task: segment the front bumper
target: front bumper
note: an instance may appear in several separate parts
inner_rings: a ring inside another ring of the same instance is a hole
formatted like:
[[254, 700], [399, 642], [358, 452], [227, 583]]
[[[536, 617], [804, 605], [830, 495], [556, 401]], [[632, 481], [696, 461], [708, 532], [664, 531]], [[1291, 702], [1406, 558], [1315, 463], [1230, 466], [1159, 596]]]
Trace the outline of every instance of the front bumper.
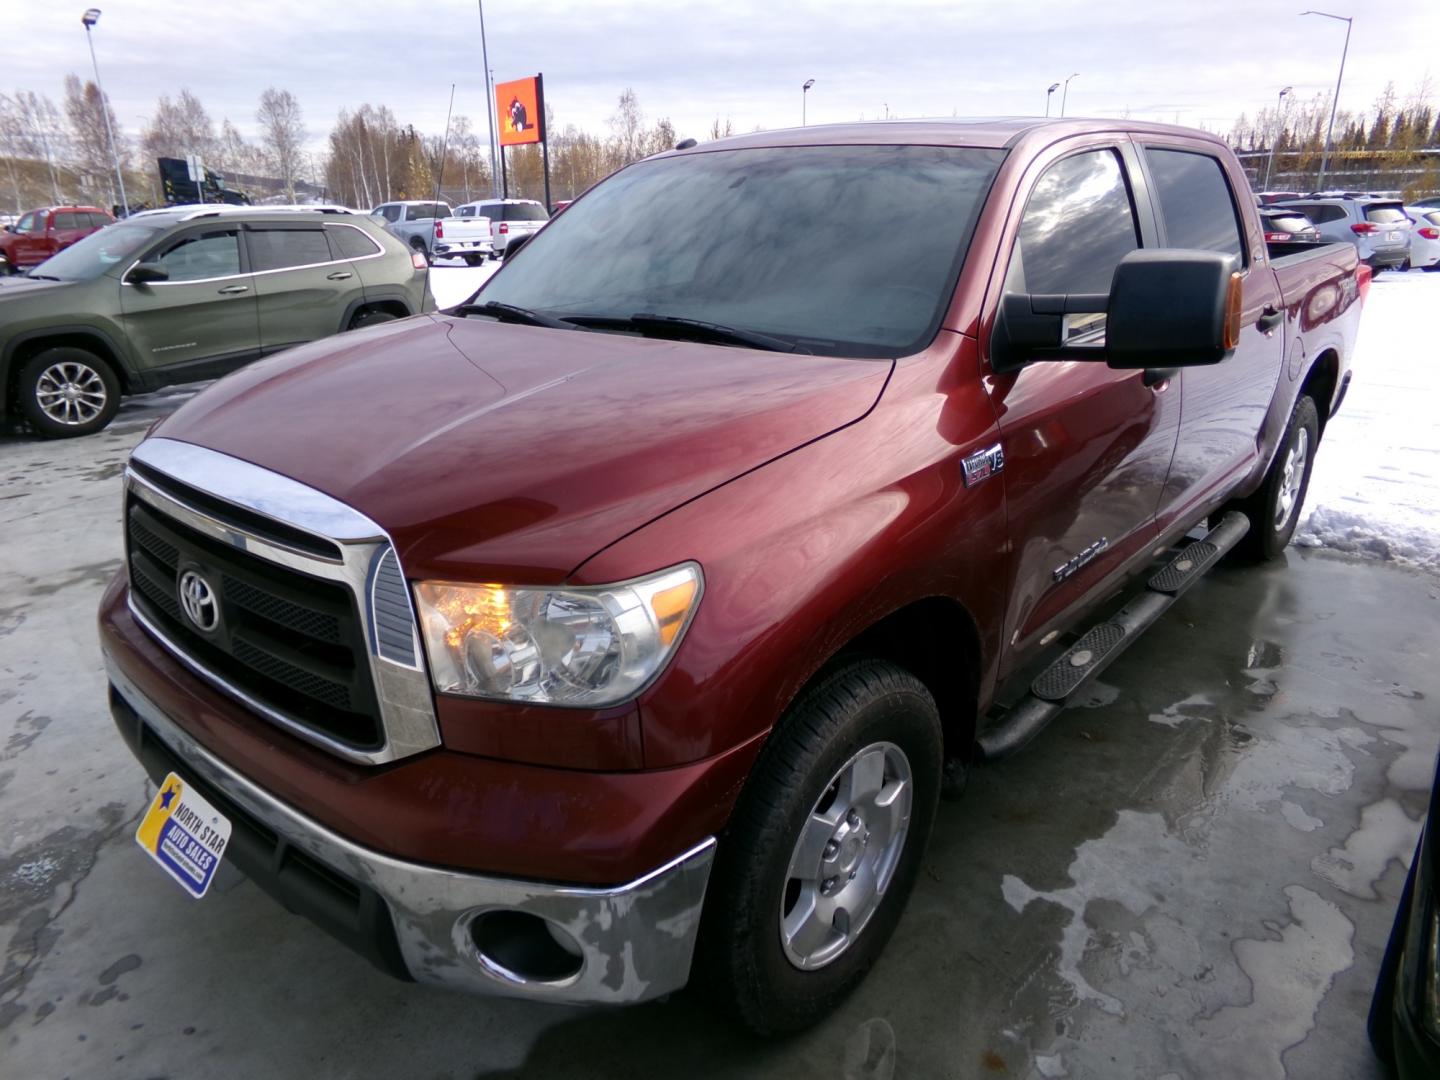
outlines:
[[625, 1004], [648, 1000], [680, 989], [687, 982], [715, 845], [713, 836], [631, 883], [611, 888], [568, 886], [492, 877], [403, 861], [355, 844], [276, 798], [225, 764], [181, 729], [106, 654], [115, 716], [128, 743], [156, 780], [173, 768], [236, 820], [231, 822], [247, 842], [232, 845], [230, 857], [257, 884], [394, 975], [468, 991], [575, 1004]]

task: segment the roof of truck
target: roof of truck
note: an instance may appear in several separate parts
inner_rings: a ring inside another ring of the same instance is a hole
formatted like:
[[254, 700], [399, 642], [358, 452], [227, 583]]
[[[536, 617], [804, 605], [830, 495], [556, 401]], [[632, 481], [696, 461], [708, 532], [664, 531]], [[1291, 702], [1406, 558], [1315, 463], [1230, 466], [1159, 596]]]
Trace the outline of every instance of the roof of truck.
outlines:
[[1114, 131], [1199, 137], [1219, 142], [1218, 137], [1195, 129], [1173, 125], [1109, 118], [994, 117], [990, 118], [946, 118], [878, 121], [820, 125], [756, 132], [700, 143], [688, 152], [748, 147], [851, 144], [901, 144], [1009, 148], [1022, 138], [1043, 129], [1058, 137], [1101, 131]]

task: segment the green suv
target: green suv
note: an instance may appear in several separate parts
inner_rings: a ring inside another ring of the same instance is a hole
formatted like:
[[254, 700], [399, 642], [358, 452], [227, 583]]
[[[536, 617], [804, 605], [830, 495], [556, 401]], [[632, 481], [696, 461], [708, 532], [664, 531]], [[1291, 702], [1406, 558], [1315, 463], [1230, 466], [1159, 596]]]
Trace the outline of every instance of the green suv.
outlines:
[[19, 414], [42, 436], [82, 436], [102, 429], [114, 418], [122, 394], [149, 391], [168, 384], [215, 377], [257, 358], [334, 333], [432, 310], [424, 261], [368, 217], [343, 212], [194, 206], [143, 212], [86, 237], [25, 274], [0, 281], [0, 416]]

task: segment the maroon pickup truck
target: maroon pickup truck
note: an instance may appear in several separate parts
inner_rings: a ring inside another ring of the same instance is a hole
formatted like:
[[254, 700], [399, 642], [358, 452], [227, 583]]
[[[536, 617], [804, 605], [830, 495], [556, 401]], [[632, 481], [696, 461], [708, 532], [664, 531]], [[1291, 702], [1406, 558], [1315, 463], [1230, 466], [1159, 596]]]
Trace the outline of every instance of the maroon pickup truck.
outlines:
[[96, 207], [84, 206], [61, 206], [36, 210], [26, 213], [12, 226], [8, 226], [0, 236], [0, 276], [36, 266], [60, 251], [114, 221], [110, 214]]
[[1221, 141], [1195, 131], [1126, 121], [1036, 120], [864, 124], [757, 133], [658, 155], [622, 169], [558, 215], [462, 306], [302, 347], [227, 377], [159, 424], [133, 454], [125, 479], [126, 566], [104, 596], [99, 622], [117, 726], [165, 797], [187, 785], [232, 829], [223, 859], [398, 977], [552, 1002], [627, 1003], [701, 984], [756, 1031], [790, 1030], [819, 1018], [860, 981], [902, 916], [943, 791], [958, 793], [970, 768], [1021, 747], [1228, 550], [1257, 559], [1279, 554], [1295, 530], [1318, 443], [1343, 397], [1367, 279], [1351, 245], [1267, 247], [1241, 167]]

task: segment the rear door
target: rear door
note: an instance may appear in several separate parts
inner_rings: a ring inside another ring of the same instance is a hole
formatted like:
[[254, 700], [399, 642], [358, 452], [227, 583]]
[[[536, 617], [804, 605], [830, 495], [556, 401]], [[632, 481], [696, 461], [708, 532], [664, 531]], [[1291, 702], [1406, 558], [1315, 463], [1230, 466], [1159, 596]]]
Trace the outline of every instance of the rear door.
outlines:
[[342, 328], [350, 301], [364, 290], [349, 260], [333, 256], [321, 222], [247, 223], [244, 232], [256, 288], [261, 349], [268, 352], [334, 334]]
[[[1048, 630], [1150, 548], [1156, 535], [1155, 514], [1172, 458], [1180, 419], [1180, 395], [1167, 381], [1151, 382], [1143, 371], [1116, 371], [1099, 361], [1034, 362], [1018, 370], [986, 377], [1001, 432], [1014, 579], [1004, 634], [1011, 651], [1006, 668], [1024, 662]], [[1108, 293], [1116, 264], [1154, 234], [1143, 189], [1137, 200], [1122, 145], [1107, 139], [1069, 151], [1057, 149], [1036, 161], [1023, 187], [1014, 238], [1002, 249], [1003, 283], [987, 302], [992, 320], [999, 293]], [[1104, 324], [1102, 315], [1075, 320], [1069, 333], [1071, 341], [1103, 342]]]
[[136, 261], [156, 262], [170, 273], [167, 281], [140, 285], [123, 282], [120, 286], [122, 318], [138, 364], [146, 368], [170, 367], [179, 364], [215, 362], [221, 367], [253, 358], [259, 349], [255, 295], [237, 227], [212, 223], [169, 236]]
[[1138, 139], [1163, 247], [1217, 251], [1234, 258], [1237, 271], [1243, 275], [1242, 329], [1238, 347], [1229, 358], [1213, 366], [1185, 368], [1175, 376], [1183, 390], [1184, 408], [1179, 439], [1165, 489], [1160, 516], [1162, 530], [1177, 522], [1188, 523], [1253, 467], [1260, 451], [1262, 432], [1281, 372], [1285, 339], [1283, 325], [1261, 328], [1261, 319], [1281, 311], [1284, 304], [1261, 237], [1248, 241], [1235, 192], [1249, 192], [1205, 143]]

